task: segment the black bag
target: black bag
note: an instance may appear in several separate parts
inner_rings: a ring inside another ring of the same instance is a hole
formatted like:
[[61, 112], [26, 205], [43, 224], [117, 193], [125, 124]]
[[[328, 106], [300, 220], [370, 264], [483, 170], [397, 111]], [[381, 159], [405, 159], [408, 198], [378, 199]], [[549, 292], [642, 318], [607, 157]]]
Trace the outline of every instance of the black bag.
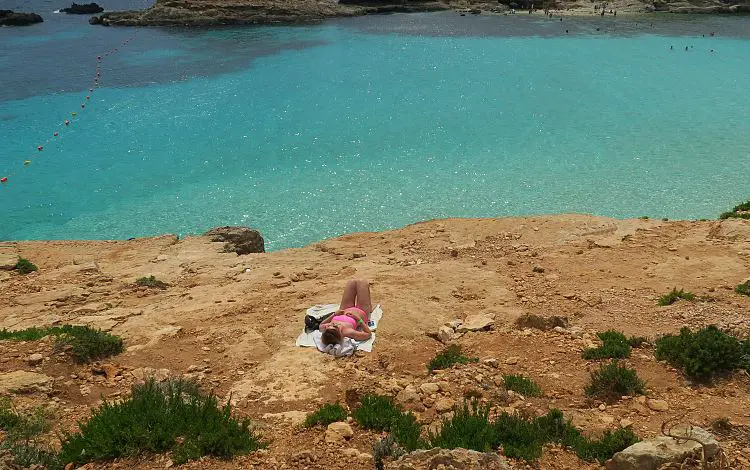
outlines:
[[305, 325], [305, 333], [309, 333], [319, 329], [320, 324], [328, 318], [332, 316], [336, 312], [328, 312], [330, 313], [312, 314], [307, 314], [304, 319]]

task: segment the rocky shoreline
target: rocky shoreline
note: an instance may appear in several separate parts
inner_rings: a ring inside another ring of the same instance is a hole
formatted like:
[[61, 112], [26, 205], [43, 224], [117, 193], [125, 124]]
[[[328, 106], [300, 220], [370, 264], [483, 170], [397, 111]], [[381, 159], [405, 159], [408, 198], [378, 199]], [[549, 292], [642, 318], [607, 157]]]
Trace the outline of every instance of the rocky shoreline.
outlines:
[[[750, 297], [734, 290], [750, 273], [750, 220], [692, 221], [620, 220], [578, 215], [493, 219], [450, 219], [425, 222], [386, 232], [350, 234], [299, 248], [264, 253], [261, 235], [253, 230], [223, 227], [199, 237], [166, 236], [118, 241], [25, 241], [0, 243], [0, 329], [19, 330], [71, 324], [97, 328], [123, 339], [123, 352], [91, 365], [72, 361], [51, 337], [28, 341], [0, 340], [0, 391], [20, 409], [44, 408], [52, 427], [47, 437], [52, 446], [60, 433], [76, 431], [105, 398], [116, 402], [129, 396], [131, 387], [150, 377], [159, 382], [182, 377], [234, 404], [233, 413], [250, 420], [268, 442], [268, 448], [228, 460], [210, 457], [184, 464], [183, 469], [294, 468], [327, 469], [334, 458], [353, 470], [373, 469], [373, 444], [383, 435], [351, 421], [324, 427], [302, 428], [306, 415], [325, 403], [342, 403], [351, 409], [364, 392], [388, 396], [414, 416], [423, 432], [436, 431], [466, 397], [478, 397], [497, 411], [538, 417], [556, 408], [588, 437], [619, 429], [632, 429], [645, 443], [616, 458], [609, 468], [630, 469], [627, 459], [648, 443], [662, 447], [661, 426], [664, 422], [696, 425], [718, 437], [730, 468], [749, 468], [750, 376], [738, 372], [707, 387], [689, 380], [678, 370], [655, 358], [653, 344], [641, 344], [626, 361], [647, 384], [648, 395], [626, 396], [607, 403], [586, 397], [584, 388], [598, 361], [582, 358], [582, 350], [599, 346], [598, 332], [613, 329], [652, 341], [660, 335], [713, 324], [742, 338], [750, 337]], [[384, 311], [373, 350], [340, 359], [294, 345], [308, 306], [338, 301], [347, 280], [369, 279], [374, 299]], [[433, 468], [435, 462], [479, 461], [473, 468], [529, 468], [496, 454], [478, 455], [459, 450], [420, 450], [388, 464], [386, 468]], [[550, 470], [603, 468], [597, 463], [581, 460], [572, 450], [556, 445], [545, 447], [536, 468]], [[160, 469], [173, 467], [172, 454], [151, 454], [96, 463], [97, 469]], [[457, 345], [476, 361], [428, 372], [425, 366], [447, 344]], [[537, 383], [543, 393], [528, 396], [505, 389], [504, 376], [520, 373]], [[660, 307], [656, 300], [674, 287], [695, 293], [695, 298]], [[39, 268], [24, 275], [13, 267], [21, 256]], [[692, 453], [696, 442], [682, 443]]]
[[[480, 0], [346, 0], [338, 2], [331, 0], [188, 0], [157, 0], [153, 6], [145, 10], [110, 12], [91, 18], [90, 24], [133, 26], [167, 26], [171, 25], [192, 26], [300, 24], [316, 23], [330, 18], [392, 13], [408, 13], [453, 10], [465, 12], [503, 14], [514, 8], [526, 8], [534, 4], [528, 0], [502, 0], [495, 2]], [[750, 12], [750, 4], [745, 0], [731, 0], [727, 2], [716, 0], [704, 0], [700, 2], [654, 0], [625, 2], [620, 0], [606, 3], [606, 8], [625, 13], [671, 12], [680, 13], [737, 13]], [[557, 3], [555, 11], [562, 14], [591, 14], [593, 3], [583, 4], [572, 1]]]

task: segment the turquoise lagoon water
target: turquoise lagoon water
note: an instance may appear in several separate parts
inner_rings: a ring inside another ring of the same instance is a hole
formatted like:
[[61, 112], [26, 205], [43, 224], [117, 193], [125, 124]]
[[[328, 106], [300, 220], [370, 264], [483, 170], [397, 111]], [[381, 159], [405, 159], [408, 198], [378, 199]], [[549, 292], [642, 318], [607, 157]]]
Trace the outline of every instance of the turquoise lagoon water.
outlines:
[[[84, 111], [79, 108], [94, 70], [96, 54], [133, 33], [129, 28], [91, 28], [81, 19], [51, 17], [41, 29], [0, 29], [0, 63], [5, 79], [0, 95], [0, 172], [10, 180], [0, 187], [0, 239], [124, 238], [165, 233], [191, 234], [219, 225], [249, 225], [263, 231], [270, 249], [298, 246], [347, 232], [381, 230], [436, 217], [481, 217], [570, 212], [626, 217], [712, 218], [750, 194], [750, 86], [750, 18], [690, 18], [653, 24], [566, 18], [563, 22], [521, 17], [462, 17], [452, 14], [400, 15], [333, 21], [317, 26], [204, 30], [140, 29], [134, 41], [103, 63], [103, 84]], [[57, 129], [62, 134], [38, 153], [35, 147]], [[73, 110], [80, 112], [69, 129], [60, 124]]]

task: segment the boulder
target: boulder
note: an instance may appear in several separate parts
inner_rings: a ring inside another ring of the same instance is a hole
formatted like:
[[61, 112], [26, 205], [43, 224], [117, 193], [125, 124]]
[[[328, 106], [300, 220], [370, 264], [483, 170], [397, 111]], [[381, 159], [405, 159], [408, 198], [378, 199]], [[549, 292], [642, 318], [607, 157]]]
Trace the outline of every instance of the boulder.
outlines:
[[409, 385], [399, 392], [396, 397], [396, 401], [401, 404], [415, 403], [420, 401], [420, 398], [417, 392], [415, 387], [413, 385]]
[[646, 404], [650, 409], [655, 411], [662, 412], [668, 411], [669, 407], [669, 403], [663, 400], [653, 399], [647, 399]]
[[420, 385], [420, 390], [425, 394], [429, 395], [435, 393], [436, 393], [440, 390], [440, 386], [438, 384], [434, 383], [424, 383]]
[[[689, 457], [701, 458], [701, 444], [692, 440], [679, 440], [665, 436], [660, 436], [653, 439], [641, 441], [615, 454], [612, 459], [606, 462], [606, 469], [611, 470], [656, 470], [666, 463], [681, 463]], [[706, 459], [710, 460], [717, 456], [720, 449], [719, 444], [711, 434], [702, 428], [689, 426], [676, 426], [671, 429], [671, 434], [676, 435], [690, 437], [700, 440], [705, 445]]]
[[335, 443], [350, 439], [354, 434], [353, 430], [349, 424], [345, 422], [335, 422], [328, 425], [325, 436], [325, 441], [331, 443]]
[[41, 16], [35, 13], [26, 13], [14, 12], [10, 10], [0, 10], [0, 26], [21, 26], [44, 22]]
[[447, 412], [451, 410], [455, 404], [455, 402], [453, 399], [446, 397], [441, 397], [436, 401], [434, 406], [436, 411], [439, 413]]
[[42, 363], [44, 359], [43, 355], [38, 353], [34, 353], [27, 357], [26, 360], [27, 363], [32, 366], [36, 366]]
[[494, 324], [494, 316], [489, 314], [477, 314], [475, 315], [471, 315], [466, 318], [458, 328], [458, 332], [478, 331], [487, 330], [491, 329]]
[[47, 375], [20, 370], [7, 373], [0, 374], [0, 394], [17, 393], [49, 392], [51, 390], [50, 386], [53, 379]]
[[504, 458], [495, 453], [484, 453], [460, 448], [454, 449], [446, 449], [435, 448], [428, 450], [420, 450], [407, 454], [392, 462], [387, 463], [385, 468], [389, 470], [401, 470], [450, 468], [458, 470], [508, 470], [513, 469]]
[[263, 238], [259, 231], [245, 227], [237, 227], [227, 226], [212, 229], [204, 234], [204, 236], [211, 237], [211, 241], [216, 242], [225, 242], [224, 249], [227, 252], [234, 252], [240, 255], [252, 253], [264, 253], [265, 251]]
[[453, 328], [446, 326], [441, 326], [437, 333], [437, 337], [440, 342], [444, 344], [448, 344], [454, 339], [455, 335]]
[[71, 7], [61, 9], [60, 11], [65, 13], [72, 14], [92, 14], [104, 12], [104, 8], [98, 5], [97, 3], [81, 4], [72, 3]]

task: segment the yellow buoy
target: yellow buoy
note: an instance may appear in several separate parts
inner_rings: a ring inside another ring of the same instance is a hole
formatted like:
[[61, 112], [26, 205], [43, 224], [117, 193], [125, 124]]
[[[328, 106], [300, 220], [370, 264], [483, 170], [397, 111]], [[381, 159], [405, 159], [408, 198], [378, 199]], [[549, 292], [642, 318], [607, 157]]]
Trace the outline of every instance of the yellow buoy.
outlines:
[[28, 165], [31, 164], [31, 160], [25, 160], [24, 163], [24, 165]]
[[71, 114], [72, 116], [76, 116], [78, 114], [76, 112], [72, 112]]

